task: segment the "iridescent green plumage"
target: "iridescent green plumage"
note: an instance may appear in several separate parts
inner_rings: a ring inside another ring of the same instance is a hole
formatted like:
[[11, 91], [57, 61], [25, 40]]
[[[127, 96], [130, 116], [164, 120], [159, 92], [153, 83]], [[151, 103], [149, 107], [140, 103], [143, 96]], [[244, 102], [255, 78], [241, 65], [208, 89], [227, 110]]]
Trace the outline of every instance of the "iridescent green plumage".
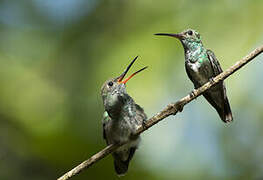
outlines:
[[[214, 77], [222, 72], [221, 67], [217, 59], [212, 51], [205, 48], [202, 43], [200, 34], [194, 30], [189, 29], [178, 34], [172, 34], [160, 33], [155, 35], [162, 35], [174, 37], [179, 39], [184, 47], [185, 55], [185, 66], [187, 74], [190, 79], [193, 83], [196, 89], [206, 83]], [[231, 122], [233, 119], [228, 99], [226, 93], [226, 89], [224, 83], [220, 82], [208, 90], [203, 94], [207, 100], [217, 111], [222, 121], [227, 122]]]

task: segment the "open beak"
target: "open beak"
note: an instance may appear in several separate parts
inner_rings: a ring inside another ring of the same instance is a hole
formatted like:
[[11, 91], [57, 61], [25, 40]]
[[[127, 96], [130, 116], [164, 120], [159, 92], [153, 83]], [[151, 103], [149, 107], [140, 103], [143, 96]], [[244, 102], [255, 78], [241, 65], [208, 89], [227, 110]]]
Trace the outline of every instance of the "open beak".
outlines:
[[147, 68], [147, 66], [137, 71], [132, 74], [127, 78], [124, 80], [123, 80], [125, 76], [128, 72], [131, 67], [138, 57], [137, 55], [133, 60], [128, 66], [124, 72], [117, 78], [118, 83], [122, 83], [124, 84], [128, 82], [126, 81], [129, 81], [133, 76]]
[[166, 33], [157, 33], [153, 35], [167, 36], [173, 37], [179, 39], [183, 39], [184, 38], [183, 34], [179, 33], [180, 34]]

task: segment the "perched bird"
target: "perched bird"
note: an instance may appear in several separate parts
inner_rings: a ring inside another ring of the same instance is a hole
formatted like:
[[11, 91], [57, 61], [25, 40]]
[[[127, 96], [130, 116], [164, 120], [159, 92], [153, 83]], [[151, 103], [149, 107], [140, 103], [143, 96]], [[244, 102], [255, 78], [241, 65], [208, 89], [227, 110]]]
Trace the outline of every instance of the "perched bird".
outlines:
[[139, 136], [131, 138], [132, 136], [140, 125], [143, 125], [147, 118], [146, 114], [145, 114], [143, 109], [130, 97], [126, 91], [126, 82], [130, 79], [136, 74], [142, 71], [148, 67], [145, 67], [134, 73], [130, 76], [127, 79], [123, 80], [130, 68], [137, 58], [137, 56], [129, 65], [123, 73], [119, 77], [110, 79], [106, 81], [103, 85], [101, 89], [101, 94], [105, 111], [103, 117], [103, 136], [106, 141], [107, 145], [112, 144], [117, 144], [121, 143], [128, 142], [128, 143], [119, 148], [112, 154], [114, 159], [114, 164], [115, 170], [118, 175], [123, 175], [127, 172], [130, 160], [131, 160], [139, 144], [140, 140]]
[[[190, 79], [193, 83], [195, 88], [197, 88], [203, 85], [209, 81], [212, 81], [214, 77], [221, 73], [222, 71], [221, 67], [217, 59], [212, 51], [205, 48], [202, 43], [200, 34], [196, 30], [188, 29], [178, 34], [174, 34], [162, 33], [154, 34], [157, 35], [168, 36], [176, 38], [180, 40], [183, 46], [185, 54], [185, 66], [187, 74]], [[207, 101], [215, 108], [219, 115], [222, 121], [226, 123], [231, 122], [233, 119], [229, 103], [226, 92], [226, 90], [223, 80], [217, 84], [209, 89], [203, 94]]]

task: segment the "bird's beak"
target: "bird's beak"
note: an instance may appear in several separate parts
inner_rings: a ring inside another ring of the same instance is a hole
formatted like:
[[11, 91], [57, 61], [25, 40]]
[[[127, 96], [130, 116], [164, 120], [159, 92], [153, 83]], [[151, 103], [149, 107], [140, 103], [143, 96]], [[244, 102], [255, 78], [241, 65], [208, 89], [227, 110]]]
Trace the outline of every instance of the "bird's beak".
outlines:
[[180, 34], [166, 33], [157, 33], [153, 35], [167, 36], [173, 37], [179, 39], [180, 40], [184, 38], [183, 34], [179, 33]]
[[147, 68], [148, 67], [145, 67], [137, 71], [132, 74], [127, 78], [124, 80], [123, 80], [125, 76], [128, 72], [131, 67], [138, 57], [137, 55], [133, 60], [128, 66], [124, 72], [117, 78], [118, 83], [122, 83], [124, 84], [128, 82], [126, 81], [129, 81], [133, 76]]
[[123, 84], [126, 84], [128, 80], [130, 80], [133, 76], [142, 71], [146, 69], [147, 67], [147, 66], [135, 72], [129, 76], [129, 77], [122, 81]]

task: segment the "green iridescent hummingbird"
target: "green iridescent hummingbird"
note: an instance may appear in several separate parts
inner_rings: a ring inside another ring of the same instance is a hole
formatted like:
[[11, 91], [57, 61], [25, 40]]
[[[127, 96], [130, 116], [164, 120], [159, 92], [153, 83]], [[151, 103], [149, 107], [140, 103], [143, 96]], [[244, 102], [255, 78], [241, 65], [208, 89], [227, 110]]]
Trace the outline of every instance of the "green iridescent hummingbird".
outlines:
[[140, 137], [131, 137], [136, 131], [139, 126], [144, 124], [147, 118], [146, 114], [145, 114], [143, 109], [130, 97], [126, 91], [126, 82], [130, 79], [136, 74], [142, 71], [148, 67], [145, 67], [134, 73], [124, 80], [123, 80], [125, 76], [137, 58], [137, 56], [129, 65], [126, 69], [120, 76], [107, 80], [103, 85], [101, 89], [101, 94], [105, 111], [103, 117], [103, 137], [108, 145], [111, 144], [117, 144], [121, 143], [128, 142], [128, 143], [118, 149], [112, 154], [114, 159], [114, 164], [115, 170], [118, 175], [123, 175], [127, 172], [130, 160], [131, 160], [138, 146], [140, 141]]
[[[154, 34], [157, 35], [168, 36], [176, 38], [180, 40], [184, 48], [185, 56], [185, 66], [187, 74], [190, 79], [193, 83], [195, 88], [197, 88], [203, 85], [209, 81], [213, 80], [213, 76], [214, 77], [222, 72], [221, 67], [216, 57], [212, 51], [205, 48], [202, 43], [200, 34], [196, 30], [188, 29], [178, 34], [174, 34], [162, 33]], [[227, 97], [226, 90], [225, 86], [223, 81], [212, 87], [203, 94], [207, 101], [215, 108], [219, 115], [222, 121], [226, 123], [233, 121], [230, 105]]]

